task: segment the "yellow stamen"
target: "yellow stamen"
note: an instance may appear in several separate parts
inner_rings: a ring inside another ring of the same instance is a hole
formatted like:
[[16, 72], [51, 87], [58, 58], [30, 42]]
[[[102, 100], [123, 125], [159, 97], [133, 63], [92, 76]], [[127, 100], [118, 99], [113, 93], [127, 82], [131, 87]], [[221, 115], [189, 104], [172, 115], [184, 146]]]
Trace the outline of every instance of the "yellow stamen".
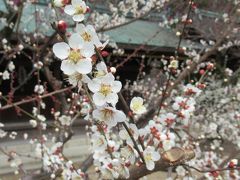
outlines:
[[102, 84], [100, 89], [100, 93], [101, 93], [105, 96], [106, 96], [110, 93], [112, 92], [111, 86], [109, 85]]
[[151, 154], [148, 154], [144, 156], [145, 161], [151, 161], [152, 159], [152, 158]]
[[110, 119], [111, 119], [111, 118], [113, 115], [113, 111], [109, 109], [103, 109], [102, 111], [103, 117], [105, 120]]
[[87, 11], [81, 6], [77, 6], [79, 7], [75, 7], [75, 14], [83, 14]]
[[85, 32], [81, 34], [81, 36], [84, 40], [86, 42], [90, 42], [92, 37], [91, 36], [89, 33]]
[[70, 60], [76, 64], [82, 57], [82, 56], [79, 50], [71, 50], [69, 54], [69, 60]]

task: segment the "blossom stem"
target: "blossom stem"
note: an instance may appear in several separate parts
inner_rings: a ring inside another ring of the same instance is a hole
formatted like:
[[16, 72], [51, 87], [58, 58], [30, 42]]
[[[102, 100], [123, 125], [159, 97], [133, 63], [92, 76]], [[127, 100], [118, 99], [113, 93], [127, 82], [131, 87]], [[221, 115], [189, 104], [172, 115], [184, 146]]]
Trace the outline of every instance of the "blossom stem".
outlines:
[[[125, 112], [127, 115], [130, 110], [129, 106], [128, 106], [126, 101], [123, 96], [121, 92], [119, 92], [118, 95], [120, 99], [120, 100], [123, 104], [125, 109]], [[140, 136], [138, 136], [138, 140], [143, 150], [145, 150], [144, 144], [143, 144], [141, 139]], [[130, 122], [136, 125], [136, 124], [133, 117], [131, 116], [129, 116], [130, 120]]]
[[123, 123], [121, 123], [126, 130], [129, 135], [131, 139], [134, 144], [134, 146], [138, 153], [140, 157], [144, 164], [146, 164], [143, 156], [139, 148], [138, 147], [138, 146], [131, 133], [128, 127], [124, 121]]
[[[134, 146], [142, 160], [145, 165], [145, 162], [144, 157], [143, 157], [141, 152], [138, 147], [137, 143], [133, 137], [128, 127], [124, 121], [123, 123], [122, 123], [124, 127], [129, 135], [131, 139], [134, 144]], [[121, 93], [120, 91], [118, 94], [118, 95], [120, 99], [124, 106], [125, 113], [128, 114], [128, 113], [130, 110], [130, 109], [127, 104], [124, 98]], [[95, 47], [95, 51], [98, 58], [102, 61], [104, 61], [103, 57], [102, 56], [96, 46]], [[138, 139], [141, 146], [143, 150], [145, 149], [143, 144], [139, 136], [138, 135]], [[129, 117], [131, 121], [131, 122], [135, 124], [134, 120], [132, 116], [129, 116]]]

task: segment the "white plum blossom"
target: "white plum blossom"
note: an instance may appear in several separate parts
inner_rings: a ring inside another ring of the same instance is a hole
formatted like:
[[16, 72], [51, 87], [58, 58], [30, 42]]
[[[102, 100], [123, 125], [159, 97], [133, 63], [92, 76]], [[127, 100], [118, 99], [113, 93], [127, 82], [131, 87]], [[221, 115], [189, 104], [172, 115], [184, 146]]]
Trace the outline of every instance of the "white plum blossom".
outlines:
[[101, 62], [97, 64], [96, 67], [97, 70], [94, 74], [95, 78], [99, 78], [99, 79], [103, 77], [108, 74], [107, 66], [106, 65], [104, 62]]
[[70, 75], [69, 75], [67, 79], [70, 84], [76, 87], [78, 87], [79, 92], [82, 86], [82, 82], [87, 83], [91, 80], [90, 79], [87, 75], [78, 73], [79, 72], [76, 72], [74, 73]]
[[3, 80], [7, 80], [10, 79], [10, 74], [6, 69], [2, 74], [2, 78]]
[[145, 162], [146, 162], [146, 166], [148, 170], [153, 170], [155, 166], [155, 163], [154, 162], [159, 160], [160, 158], [160, 154], [156, 151], [155, 151], [154, 147], [150, 146], [146, 146], [148, 147], [144, 150], [143, 155]]
[[69, 44], [62, 42], [54, 44], [53, 49], [55, 56], [62, 60], [63, 60], [61, 64], [61, 69], [65, 74], [70, 75], [71, 75], [77, 72], [81, 74], [87, 74], [91, 72], [92, 70], [92, 66], [91, 57], [94, 53], [94, 51], [93, 47], [89, 47], [86, 43], [85, 45], [84, 42], [82, 38], [78, 33], [75, 33], [70, 36], [69, 40]]
[[171, 149], [171, 148], [175, 146], [175, 135], [172, 133], [168, 133], [166, 137], [163, 133], [161, 136], [162, 141], [163, 139], [162, 146], [163, 144], [163, 149], [166, 151]]
[[101, 150], [105, 150], [107, 147], [107, 143], [103, 135], [99, 134], [94, 134], [92, 137], [92, 146], [93, 150], [97, 149]]
[[113, 79], [115, 79], [113, 75], [110, 73], [109, 73], [100, 79], [98, 79], [96, 78], [89, 82], [88, 85], [89, 89], [94, 93], [93, 98], [94, 103], [98, 106], [101, 106], [107, 103], [111, 103], [114, 107], [118, 101], [118, 97], [117, 93], [121, 91], [122, 85], [120, 81], [116, 81]]
[[123, 158], [125, 158], [125, 160], [130, 162], [132, 164], [136, 163], [135, 162], [136, 157], [138, 157], [138, 153], [136, 151], [132, 146], [128, 144], [128, 145], [120, 149], [122, 150], [120, 151]]
[[175, 98], [175, 101], [173, 105], [172, 106], [174, 110], [185, 109], [183, 110], [188, 110], [189, 112], [193, 112], [195, 109], [194, 105], [196, 104], [195, 100], [194, 99], [190, 97], [191, 98], [186, 98], [178, 96], [178, 97]]
[[179, 64], [177, 60], [172, 60], [169, 65], [168, 68], [177, 69], [179, 65]]
[[110, 128], [116, 126], [118, 122], [124, 122], [126, 119], [126, 115], [121, 111], [114, 109], [116, 108], [105, 106], [107, 107], [101, 107], [93, 111], [93, 118], [94, 118], [100, 121], [105, 123]]
[[66, 5], [64, 9], [64, 12], [69, 15], [71, 15], [74, 21], [80, 22], [84, 20], [84, 15], [87, 11], [87, 7], [85, 2], [81, 0], [72, 0], [70, 5]]
[[40, 95], [42, 95], [44, 93], [44, 89], [43, 85], [35, 85], [34, 90], [34, 92]]
[[176, 115], [172, 113], [169, 113], [165, 114], [161, 114], [159, 118], [160, 123], [167, 125], [171, 125], [175, 122], [176, 116]]
[[135, 113], [138, 114], [142, 114], [146, 112], [146, 109], [144, 105], [143, 104], [143, 99], [140, 97], [134, 97], [131, 101], [130, 105], [130, 109]]
[[64, 1], [62, 0], [53, 0], [53, 2], [54, 6], [59, 7], [63, 7], [64, 5]]
[[29, 123], [30, 123], [32, 127], [37, 127], [37, 121], [32, 119], [32, 120], [29, 121]]
[[105, 163], [104, 165], [100, 166], [101, 176], [102, 174], [103, 179], [115, 179], [119, 177], [119, 174], [115, 171], [112, 169], [112, 164], [110, 163]]
[[72, 167], [66, 167], [68, 168], [64, 168], [61, 175], [63, 176], [61, 177], [65, 180], [81, 180], [85, 179], [82, 177], [84, 177], [84, 173], [79, 169], [76, 171], [77, 170], [72, 170]]
[[181, 177], [185, 176], [186, 172], [186, 171], [182, 166], [178, 166], [176, 169], [176, 173], [180, 176], [183, 176]]
[[37, 115], [37, 119], [40, 121], [44, 122], [46, 119], [43, 115]]
[[86, 25], [79, 23], [81, 24], [77, 24], [76, 28], [77, 34], [78, 32], [84, 41], [84, 43], [88, 45], [88, 46], [92, 46], [92, 48], [95, 48], [96, 45], [97, 49], [99, 47], [103, 47], [103, 45], [100, 41], [94, 28], [92, 25], [90, 25], [84, 26]]
[[103, 178], [106, 179], [115, 179], [120, 177], [129, 178], [130, 175], [129, 172], [128, 168], [123, 164], [122, 163], [120, 160], [116, 159], [107, 159], [103, 162], [104, 164], [100, 167], [102, 174]]
[[129, 169], [120, 161], [116, 159], [114, 159], [112, 163], [114, 168], [113, 168], [119, 175], [121, 177], [128, 179], [130, 175], [129, 173]]
[[13, 62], [12, 61], [8, 64], [8, 68], [11, 73], [15, 68], [15, 66]]
[[[138, 129], [136, 125], [134, 124], [127, 124], [129, 130], [133, 138], [136, 140], [138, 139], [139, 135]], [[128, 133], [126, 129], [122, 129], [121, 131], [120, 129], [119, 135], [122, 140], [126, 140], [128, 142], [126, 143], [132, 145], [132, 141], [131, 138]]]
[[59, 117], [59, 122], [60, 120], [61, 125], [66, 126], [72, 125], [71, 124], [71, 117], [70, 116], [62, 115], [63, 116]]
[[183, 90], [186, 95], [196, 95], [196, 96], [200, 95], [201, 91], [200, 89], [195, 86], [191, 84], [187, 84], [187, 85], [183, 87]]

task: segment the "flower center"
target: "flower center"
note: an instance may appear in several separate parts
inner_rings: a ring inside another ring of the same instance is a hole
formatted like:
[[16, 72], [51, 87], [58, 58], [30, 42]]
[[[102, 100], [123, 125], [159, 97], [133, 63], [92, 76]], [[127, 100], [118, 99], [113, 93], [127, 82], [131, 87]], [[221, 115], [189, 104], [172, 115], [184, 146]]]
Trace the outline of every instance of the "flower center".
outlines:
[[113, 111], [109, 109], [103, 109], [102, 112], [104, 119], [107, 120], [111, 119], [111, 118], [113, 115]]
[[102, 84], [100, 89], [100, 93], [101, 93], [105, 96], [106, 96], [110, 93], [112, 92], [111, 86], [110, 85]]
[[75, 6], [75, 14], [84, 14], [85, 13], [85, 9], [81, 6], [77, 6], [76, 8]]
[[82, 56], [79, 50], [71, 50], [69, 54], [69, 60], [70, 60], [74, 63], [76, 64], [82, 57]]
[[136, 110], [136, 111], [140, 109], [142, 105], [141, 103], [134, 103], [133, 105], [133, 109]]
[[81, 80], [82, 78], [82, 74], [78, 73], [75, 73], [74, 76], [76, 80]]
[[96, 143], [98, 147], [99, 146], [100, 146], [104, 144], [104, 140], [101, 138], [99, 138]]
[[151, 154], [146, 154], [144, 157], [145, 161], [151, 161], [152, 159], [152, 158]]
[[89, 33], [85, 32], [81, 34], [81, 36], [84, 40], [86, 42], [90, 42], [92, 37]]

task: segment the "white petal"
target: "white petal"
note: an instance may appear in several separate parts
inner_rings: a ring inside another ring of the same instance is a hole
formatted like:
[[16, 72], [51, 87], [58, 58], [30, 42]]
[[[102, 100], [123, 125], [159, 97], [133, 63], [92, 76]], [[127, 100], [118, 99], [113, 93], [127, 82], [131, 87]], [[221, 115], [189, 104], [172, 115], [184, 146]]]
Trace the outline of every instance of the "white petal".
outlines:
[[112, 84], [113, 83], [115, 78], [114, 77], [112, 74], [113, 73], [109, 73], [105, 75], [102, 79], [102, 83], [105, 84]]
[[117, 122], [124, 122], [126, 119], [126, 115], [121, 111], [117, 110], [115, 113], [114, 118]]
[[82, 3], [86, 4], [81, 0], [72, 0], [71, 2], [74, 7], [81, 6], [84, 4]]
[[53, 51], [56, 57], [60, 58], [61, 59], [65, 59], [67, 58], [69, 54], [70, 48], [68, 44], [64, 42], [59, 42], [61, 43], [57, 43], [53, 45]]
[[69, 46], [73, 49], [78, 49], [82, 48], [84, 42], [82, 38], [78, 33], [75, 33], [71, 35], [69, 39]]
[[130, 138], [126, 130], [124, 130], [124, 129], [119, 132], [119, 137], [124, 140], [126, 140]]
[[76, 65], [75, 70], [76, 68], [76, 71], [82, 74], [87, 74], [91, 72], [92, 70], [92, 64], [90, 60], [86, 59], [81, 59]]
[[91, 82], [91, 80], [87, 75], [83, 75], [82, 78], [82, 82], [87, 83]]
[[145, 106], [141, 106], [136, 113], [137, 114], [142, 114], [146, 112], [146, 107]]
[[152, 161], [147, 161], [146, 164], [147, 169], [149, 170], [153, 170], [155, 166], [154, 162]]
[[76, 72], [75, 69], [75, 64], [73, 64], [69, 61], [67, 60], [63, 60], [65, 61], [62, 61], [61, 65], [61, 69], [65, 74], [70, 75], [74, 74]]
[[98, 106], [101, 106], [105, 104], [106, 102], [105, 96], [100, 93], [96, 93], [93, 95], [93, 99], [94, 103]]
[[95, 54], [94, 46], [90, 43], [85, 43], [81, 50], [82, 55], [87, 58], [89, 58], [94, 54]]
[[96, 34], [95, 28], [91, 25], [87, 25], [86, 28], [87, 30], [91, 32], [92, 35]]
[[84, 15], [82, 14], [78, 14], [80, 15], [73, 15], [73, 20], [79, 22], [80, 22], [84, 20]]
[[102, 51], [105, 47], [106, 47], [109, 42], [109, 40], [108, 40], [102, 44], [101, 42], [102, 45], [99, 45], [101, 46], [97, 48], [101, 48]]
[[64, 9], [64, 12], [69, 15], [73, 15], [75, 12], [75, 8], [71, 5], [66, 5]]
[[144, 104], [143, 103], [143, 99], [140, 97], [134, 97], [131, 102], [134, 103]]
[[92, 44], [93, 44], [98, 48], [102, 47], [103, 45], [97, 36], [98, 35], [93, 35], [92, 38]]
[[160, 154], [157, 152], [153, 152], [152, 154], [152, 158], [154, 161], [158, 161], [160, 158]]
[[80, 35], [85, 32], [85, 25], [81, 23], [79, 23], [78, 25], [77, 23], [76, 30]]
[[108, 95], [107, 94], [106, 100], [107, 102], [113, 104], [111, 105], [116, 105], [116, 104], [118, 101], [118, 95], [116, 93], [112, 93]]
[[96, 65], [96, 69], [99, 71], [102, 71], [107, 72], [107, 67], [105, 63], [103, 62], [101, 62]]
[[92, 114], [93, 114], [93, 118], [99, 120], [101, 120], [101, 114], [99, 110], [97, 109], [95, 109]]
[[111, 119], [106, 122], [109, 127], [109, 128], [113, 127], [117, 125], [117, 121], [115, 119]]
[[122, 86], [122, 83], [119, 81], [114, 81], [112, 85], [112, 91], [116, 93], [117, 93], [121, 90]]
[[95, 80], [91, 80], [93, 81], [89, 81], [88, 84], [88, 88], [93, 92], [98, 92], [100, 88], [100, 84]]

